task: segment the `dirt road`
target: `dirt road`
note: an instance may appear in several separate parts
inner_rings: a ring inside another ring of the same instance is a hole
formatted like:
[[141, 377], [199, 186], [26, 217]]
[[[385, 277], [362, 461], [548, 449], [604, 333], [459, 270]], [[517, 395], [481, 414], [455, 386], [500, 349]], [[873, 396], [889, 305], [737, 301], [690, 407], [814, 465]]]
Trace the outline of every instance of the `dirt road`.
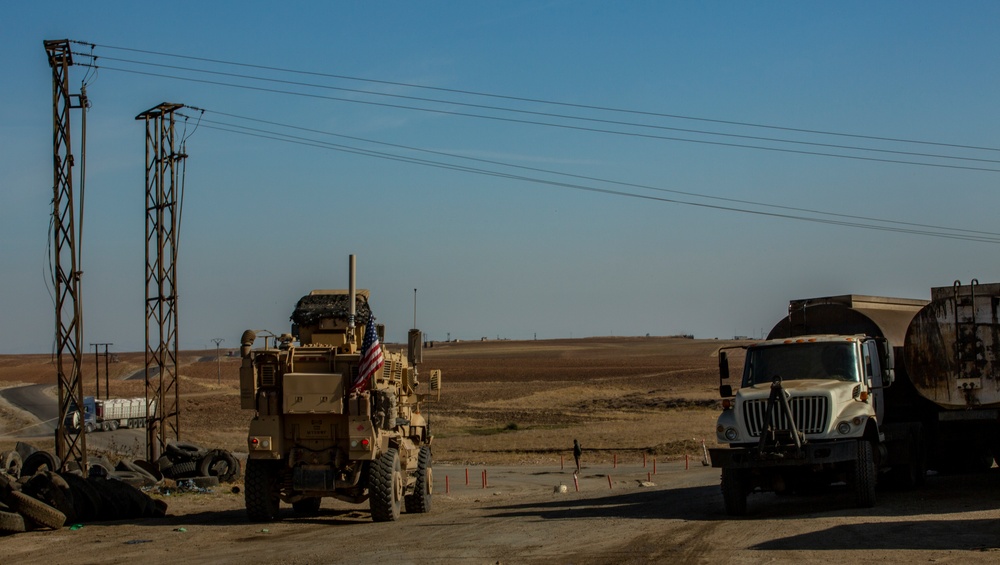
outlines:
[[[733, 520], [724, 515], [718, 485], [718, 470], [698, 465], [686, 470], [683, 461], [659, 465], [651, 487], [640, 486], [652, 466], [585, 467], [580, 477], [580, 492], [575, 492], [572, 474], [557, 467], [486, 467], [488, 486], [482, 489], [482, 467], [469, 467], [469, 486], [465, 484], [465, 467], [436, 465], [433, 512], [421, 515], [406, 515], [394, 523], [371, 523], [366, 508], [326, 500], [318, 517], [294, 517], [288, 508], [282, 522], [266, 524], [246, 522], [241, 494], [224, 492], [170, 496], [168, 518], [138, 522], [88, 524], [78, 530], [40, 531], [6, 537], [1, 542], [4, 563], [43, 564], [66, 562], [71, 551], [74, 563], [359, 563], [787, 563], [995, 563], [1000, 556], [1000, 470], [973, 476], [931, 476], [925, 489], [912, 492], [883, 491], [875, 509], [856, 510], [844, 488], [813, 496], [752, 495], [749, 518]], [[560, 483], [569, 487], [564, 495], [552, 492]], [[446, 476], [451, 493], [444, 493]]]

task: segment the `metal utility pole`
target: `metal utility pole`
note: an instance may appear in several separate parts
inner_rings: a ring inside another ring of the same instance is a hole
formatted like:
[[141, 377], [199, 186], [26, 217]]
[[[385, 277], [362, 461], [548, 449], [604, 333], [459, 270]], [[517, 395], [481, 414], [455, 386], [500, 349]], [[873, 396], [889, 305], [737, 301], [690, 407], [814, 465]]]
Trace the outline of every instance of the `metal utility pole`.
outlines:
[[[69, 67], [73, 65], [72, 54], [68, 40], [45, 40], [44, 45], [52, 72], [53, 142], [53, 191], [52, 224], [53, 232], [52, 263], [55, 300], [55, 350], [57, 374], [59, 413], [56, 430], [55, 449], [58, 460], [64, 465], [70, 461], [77, 461], [83, 469], [87, 468], [86, 435], [82, 425], [76, 432], [66, 425], [67, 416], [71, 416], [71, 410], [79, 410], [83, 405], [83, 383], [81, 378], [83, 333], [81, 279], [76, 229], [82, 225], [82, 217], [77, 223], [72, 178], [73, 157], [70, 130], [70, 109], [86, 109], [87, 103], [85, 91], [78, 95], [70, 95], [68, 81]], [[85, 146], [85, 137], [81, 142], [81, 148]], [[86, 111], [82, 113], [85, 124]]]
[[109, 399], [109, 374], [108, 359], [109, 355], [108, 350], [108, 346], [113, 345], [113, 343], [90, 343], [91, 347], [94, 347], [96, 375], [96, 391], [95, 398], [100, 398], [100, 368], [98, 352], [98, 346], [104, 346], [105, 372], [105, 399]]
[[[163, 103], [138, 115], [135, 120], [145, 121], [146, 127], [146, 338], [145, 397], [147, 405], [147, 460], [156, 461], [161, 455], [169, 438], [180, 439], [179, 412], [179, 395], [177, 375], [178, 340], [177, 279], [176, 262], [180, 191], [177, 166], [188, 156], [177, 150], [175, 140], [174, 112], [184, 106], [181, 104]], [[152, 400], [156, 402], [154, 411], [150, 410]]]
[[216, 344], [217, 350], [217, 384], [221, 384], [221, 367], [220, 346], [221, 342], [226, 341], [222, 338], [213, 338], [212, 341]]

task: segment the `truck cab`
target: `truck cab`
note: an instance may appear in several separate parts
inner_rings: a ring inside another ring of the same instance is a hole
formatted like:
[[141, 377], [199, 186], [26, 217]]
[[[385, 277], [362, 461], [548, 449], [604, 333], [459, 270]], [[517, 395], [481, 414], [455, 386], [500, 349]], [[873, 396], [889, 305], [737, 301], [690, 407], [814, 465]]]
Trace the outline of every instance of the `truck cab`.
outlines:
[[746, 350], [739, 389], [734, 392], [730, 384], [729, 350], [720, 350], [720, 390], [724, 408], [718, 419], [716, 430], [718, 443], [729, 447], [711, 449], [712, 465], [722, 469], [723, 491], [727, 512], [738, 515], [746, 512], [746, 496], [755, 491], [789, 492], [845, 480], [853, 486], [858, 506], [873, 506], [875, 474], [883, 453], [884, 434], [879, 430], [883, 411], [882, 389], [892, 381], [892, 355], [884, 339], [861, 335], [807, 335], [792, 338], [768, 340], [737, 348]]
[[96, 425], [96, 406], [95, 397], [91, 396], [85, 396], [83, 402], [83, 411], [79, 410], [72, 398], [70, 400], [70, 407], [66, 418], [65, 425], [78, 433], [83, 428], [87, 434], [95, 431]]

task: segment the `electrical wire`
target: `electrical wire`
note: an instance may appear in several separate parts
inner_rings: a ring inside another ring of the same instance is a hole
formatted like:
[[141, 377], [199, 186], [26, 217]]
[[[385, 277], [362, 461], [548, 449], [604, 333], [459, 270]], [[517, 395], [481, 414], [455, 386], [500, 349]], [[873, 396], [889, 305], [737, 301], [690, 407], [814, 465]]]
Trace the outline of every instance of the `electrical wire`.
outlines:
[[[1000, 237], [999, 233], [906, 222], [869, 217], [826, 212], [813, 209], [794, 207], [700, 194], [635, 183], [618, 181], [591, 176], [575, 174], [481, 158], [472, 157], [400, 144], [391, 143], [286, 124], [223, 112], [211, 111], [212, 114], [301, 131], [411, 151], [501, 166], [577, 179], [597, 182], [706, 199], [806, 213], [917, 227]], [[206, 123], [236, 127], [245, 127], [207, 119]]]
[[274, 140], [301, 145], [334, 150], [347, 153], [444, 169], [565, 188], [582, 191], [718, 210], [831, 225], [916, 235], [922, 235], [950, 239], [991, 243], [1000, 243], [1000, 237], [990, 237], [952, 233], [942, 233], [937, 231], [875, 225], [852, 221], [817, 218], [780, 213], [685, 201], [681, 200], [595, 187], [572, 183], [555, 181], [440, 162], [397, 155], [313, 140], [275, 132], [263, 132], [241, 126], [231, 126], [239, 129], [233, 129], [212, 125], [206, 120], [204, 128]]
[[708, 118], [676, 114], [568, 102], [459, 89], [432, 86], [319, 72], [300, 70], [170, 53], [87, 42], [71, 39], [71, 43], [122, 51], [219, 64], [263, 70], [353, 81], [426, 90], [523, 102], [536, 103], [590, 110], [613, 112], [654, 117], [675, 119], [802, 133], [891, 142], [987, 151], [1000, 152], [1000, 148], [871, 135], [772, 125], [749, 122]]
[[[515, 113], [524, 115], [581, 121], [612, 125], [651, 129], [703, 135], [817, 147], [898, 155], [988, 163], [1000, 163], [1000, 159], [992, 159], [947, 155], [816, 142], [683, 128], [623, 121], [502, 107], [381, 92], [278, 79], [233, 73], [162, 64], [111, 57], [101, 57], [106, 60], [177, 70], [287, 85], [338, 91], [431, 103]], [[528, 121], [527, 123], [548, 126], [556, 125], [546, 122]], [[461, 114], [469, 117], [484, 118], [489, 117], [477, 114]], [[411, 110], [434, 111], [426, 108], [404, 107]], [[627, 132], [611, 132], [600, 130], [604, 133], [619, 133], [627, 136]], [[164, 78], [179, 78], [163, 74]]]
[[620, 131], [545, 122], [537, 122], [506, 117], [492, 116], [445, 110], [414, 107], [396, 104], [353, 99], [237, 84], [185, 77], [103, 66], [107, 70], [221, 86], [261, 92], [275, 93], [310, 98], [419, 111], [456, 116], [471, 117], [504, 122], [539, 125], [557, 128], [634, 137], [708, 145], [761, 150], [766, 151], [887, 163], [950, 169], [1000, 173], [1000, 169], [939, 163], [934, 163], [821, 152], [703, 140]]

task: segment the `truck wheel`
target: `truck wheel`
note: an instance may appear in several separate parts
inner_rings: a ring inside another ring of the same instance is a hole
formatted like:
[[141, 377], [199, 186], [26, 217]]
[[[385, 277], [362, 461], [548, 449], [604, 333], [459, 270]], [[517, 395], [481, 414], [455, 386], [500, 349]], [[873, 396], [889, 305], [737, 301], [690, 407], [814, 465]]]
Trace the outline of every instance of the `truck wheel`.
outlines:
[[280, 470], [275, 462], [253, 459], [249, 459], [246, 464], [245, 483], [245, 504], [248, 518], [253, 521], [273, 521], [278, 518], [280, 501]]
[[93, 423], [87, 423], [85, 426], [85, 432], [88, 434], [92, 433], [95, 431], [95, 427]]
[[874, 462], [873, 448], [871, 442], [864, 440], [859, 440], [857, 444], [858, 455], [854, 465], [851, 483], [855, 491], [856, 506], [865, 508], [874, 507], [876, 500], [876, 472]]
[[407, 513], [425, 513], [430, 512], [431, 506], [433, 484], [432, 475], [432, 461], [431, 450], [429, 446], [423, 446], [420, 450], [418, 458], [418, 464], [415, 476], [414, 493], [405, 497], [405, 508]]
[[292, 503], [293, 510], [296, 515], [307, 516], [318, 514], [322, 500], [320, 497], [307, 497]]
[[722, 468], [721, 483], [725, 507], [727, 514], [734, 516], [742, 516], [746, 514], [747, 510], [748, 480], [746, 470], [738, 469]]
[[117, 420], [113, 420], [108, 423], [108, 431], [116, 431], [119, 427], [118, 421]]
[[374, 522], [394, 521], [400, 516], [404, 483], [397, 449], [391, 448], [381, 455], [377, 460], [373, 461], [369, 469], [368, 483], [370, 492], [369, 499], [372, 518]]

